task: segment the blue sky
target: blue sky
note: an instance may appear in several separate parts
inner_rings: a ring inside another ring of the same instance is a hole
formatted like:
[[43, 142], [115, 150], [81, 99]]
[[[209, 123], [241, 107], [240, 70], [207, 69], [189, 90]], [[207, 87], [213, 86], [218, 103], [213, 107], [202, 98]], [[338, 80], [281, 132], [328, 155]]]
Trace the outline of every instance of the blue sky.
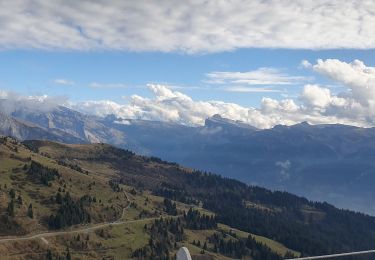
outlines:
[[267, 128], [279, 124], [291, 125], [305, 120], [314, 124], [329, 123], [338, 123], [362, 126], [375, 126], [375, 44], [374, 29], [375, 25], [374, 2], [353, 0], [339, 1], [324, 0], [304, 1], [255, 0], [251, 1], [232, 0], [207, 1], [201, 0], [173, 1], [169, 0], [149, 1], [85, 0], [81, 1], [59, 0], [54, 1], [34, 0], [0, 1], [0, 97], [18, 101], [26, 99], [50, 103], [54, 100], [55, 106], [65, 105], [85, 113], [101, 116], [113, 114], [122, 119], [133, 118], [149, 120], [160, 120], [192, 125], [202, 125], [207, 117], [217, 114], [235, 120], [239, 120], [261, 128]]
[[[43, 94], [65, 96], [75, 101], [107, 99], [122, 103], [127, 102], [121, 97], [136, 94], [143, 96], [152, 96], [151, 92], [146, 88], [146, 83], [158, 83], [178, 87], [178, 90], [198, 100], [220, 100], [237, 103], [246, 106], [258, 106], [263, 96], [279, 99], [283, 98], [283, 94], [295, 95], [299, 93], [305, 82], [293, 85], [272, 86], [276, 89], [281, 89], [283, 93], [256, 93], [230, 92], [222, 90], [216, 86], [205, 83], [206, 74], [213, 71], [224, 71], [241, 72], [252, 71], [262, 67], [270, 67], [278, 69], [292, 76], [298, 76], [313, 77], [310, 82], [322, 84], [333, 84], [336, 83], [310, 70], [300, 66], [303, 59], [314, 63], [317, 59], [337, 59], [348, 62], [359, 59], [374, 67], [375, 51], [353, 50], [324, 50], [316, 51], [308, 50], [264, 49], [253, 48], [209, 54], [196, 54], [190, 55], [175, 53], [144, 52], [140, 53], [104, 51], [100, 52], [90, 52], [66, 51], [16, 50], [0, 52], [0, 69], [1, 73], [0, 84], [1, 89], [31, 95], [39, 95]], [[62, 79], [75, 82], [71, 85], [56, 84], [55, 79]], [[103, 85], [103, 88], [96, 88], [89, 85], [95, 82]]]

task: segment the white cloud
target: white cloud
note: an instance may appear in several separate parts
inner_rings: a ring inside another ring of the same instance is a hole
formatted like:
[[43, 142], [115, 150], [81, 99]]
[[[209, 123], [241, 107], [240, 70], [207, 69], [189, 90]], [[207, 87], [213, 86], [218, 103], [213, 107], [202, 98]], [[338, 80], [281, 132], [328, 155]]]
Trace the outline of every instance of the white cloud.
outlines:
[[278, 69], [274, 68], [268, 68], [264, 67], [256, 70], [244, 72], [215, 71], [206, 74], [206, 79], [202, 82], [213, 85], [225, 86], [220, 89], [232, 92], [252, 93], [283, 92], [283, 90], [277, 89], [270, 87], [258, 87], [267, 85], [270, 86], [278, 86], [299, 84], [311, 80], [311, 79], [306, 77], [300, 76], [292, 76], [282, 72]]
[[323, 60], [319, 59], [316, 64], [312, 66], [313, 70], [320, 73], [325, 75], [349, 88], [351, 92], [352, 97], [357, 101], [366, 106], [371, 105], [375, 102], [375, 67], [370, 67], [366, 66], [363, 62], [359, 60], [355, 60], [349, 63], [345, 62], [335, 59], [331, 59]]
[[246, 1], [205, 1], [201, 0], [173, 1], [168, 0], [150, 1], [85, 0], [81, 1], [61, 0], [54, 1], [34, 0], [0, 1], [0, 48], [5, 49], [22, 48], [88, 50], [119, 50], [142, 51], [183, 52], [187, 53], [228, 51], [239, 48], [291, 48], [318, 49], [349, 48], [368, 49], [375, 48], [375, 37], [373, 31], [375, 26], [374, 1], [349, 0], [345, 1], [333, 0], [299, 1], [260, 0]]
[[[115, 102], [107, 100], [102, 100], [100, 101], [89, 101], [81, 102], [78, 104], [71, 104], [72, 107], [82, 112], [89, 114], [93, 114], [99, 116], [104, 116], [112, 114], [117, 115], [124, 115], [128, 113], [123, 112], [124, 106]], [[130, 118], [131, 118], [131, 114], [128, 114]]]
[[320, 87], [317, 85], [306, 85], [304, 88], [302, 93], [301, 98], [305, 100], [305, 102], [308, 106], [320, 108], [324, 108], [331, 103], [331, 99], [332, 99], [331, 93], [329, 89]]
[[54, 109], [59, 106], [68, 106], [68, 101], [67, 97], [61, 96], [49, 96], [45, 95], [39, 96], [23, 96], [19, 94], [13, 92], [3, 91], [0, 90], [0, 111], [7, 114], [10, 114], [20, 109], [30, 112], [46, 112]]
[[208, 79], [204, 81], [207, 83], [214, 84], [247, 85], [290, 85], [300, 83], [308, 80], [307, 78], [299, 76], [291, 76], [281, 72], [280, 70], [273, 68], [260, 68], [254, 71], [242, 72], [211, 72], [206, 75]]
[[301, 65], [302, 68], [311, 68], [312, 64], [308, 61], [306, 60], [302, 60], [300, 65]]
[[277, 161], [275, 164], [276, 166], [280, 168], [280, 174], [281, 180], [286, 180], [290, 178], [290, 176], [291, 162], [288, 160], [284, 161]]
[[65, 79], [56, 79], [53, 81], [55, 84], [64, 85], [75, 85], [75, 82], [71, 80]]

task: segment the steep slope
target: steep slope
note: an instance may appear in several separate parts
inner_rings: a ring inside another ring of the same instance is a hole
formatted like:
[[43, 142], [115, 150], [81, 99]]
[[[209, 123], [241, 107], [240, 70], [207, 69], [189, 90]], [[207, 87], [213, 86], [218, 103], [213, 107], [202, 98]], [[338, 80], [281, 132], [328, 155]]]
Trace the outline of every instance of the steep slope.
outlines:
[[[82, 142], [97, 143], [102, 142], [111, 143], [116, 145], [120, 145], [124, 144], [125, 137], [124, 134], [114, 129], [107, 127], [94, 118], [62, 106], [55, 107], [48, 110], [47, 111], [35, 109], [30, 111], [30, 110], [21, 106], [14, 110], [11, 114], [14, 118], [23, 120], [32, 123], [50, 131], [59, 131], [74, 137]], [[69, 139], [64, 142], [70, 143]]]
[[42, 139], [56, 141], [61, 141], [71, 143], [77, 143], [82, 142], [82, 140], [63, 131], [58, 130], [53, 128], [53, 130], [44, 128], [31, 123], [19, 120], [5, 114], [0, 111], [0, 134], [6, 136], [11, 136], [16, 138], [20, 140], [35, 139]]
[[[237, 230], [233, 230], [228, 226], [218, 225], [213, 213], [198, 206], [169, 200], [151, 193], [151, 190], [139, 187], [130, 182], [125, 184], [118, 181], [127, 176], [136, 176], [148, 182], [155, 178], [171, 174], [171, 169], [178, 168], [183, 175], [189, 172], [173, 164], [164, 163], [160, 160], [137, 156], [130, 152], [104, 144], [72, 145], [42, 141], [30, 141], [23, 144], [11, 138], [0, 137], [0, 217], [2, 225], [0, 227], [0, 255], [14, 259], [39, 259], [61, 257], [69, 254], [75, 259], [156, 259], [151, 255], [156, 249], [149, 244], [159, 243], [158, 249], [163, 248], [159, 255], [168, 254], [172, 258], [180, 246], [187, 246], [195, 256], [202, 256], [206, 259], [226, 259], [240, 253], [239, 251], [227, 251], [213, 250], [215, 241], [208, 242], [209, 237], [218, 236], [218, 241], [231, 237], [230, 243], [239, 243], [243, 240], [249, 243], [242, 253], [252, 255], [252, 259], [263, 259], [264, 254], [270, 259], [279, 259], [288, 252], [293, 252], [280, 243], [266, 238]], [[163, 237], [164, 232], [157, 232], [156, 227], [168, 230], [168, 237]]]
[[375, 218], [354, 212], [338, 209], [326, 203], [315, 203], [288, 193], [280, 192], [272, 192], [263, 188], [247, 186], [241, 182], [183, 168], [173, 163], [164, 162], [159, 159], [137, 156], [117, 148], [105, 145], [67, 145], [36, 141], [26, 143], [28, 147], [56, 160], [64, 160], [69, 163], [75, 162], [83, 169], [100, 169], [101, 165], [106, 165], [114, 173], [112, 181], [120, 185], [126, 185], [134, 187], [138, 190], [151, 191], [154, 195], [164, 197], [192, 205], [203, 205], [204, 209], [215, 213], [219, 222], [257, 235], [272, 238], [297, 251], [307, 254], [319, 254], [370, 249], [375, 247]]

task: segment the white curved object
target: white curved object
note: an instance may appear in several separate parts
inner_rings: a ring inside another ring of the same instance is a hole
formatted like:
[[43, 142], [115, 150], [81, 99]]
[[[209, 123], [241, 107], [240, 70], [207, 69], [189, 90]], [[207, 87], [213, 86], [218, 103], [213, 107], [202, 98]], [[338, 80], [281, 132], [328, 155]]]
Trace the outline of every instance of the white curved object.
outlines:
[[178, 250], [177, 255], [177, 260], [192, 260], [191, 256], [188, 249], [186, 247], [182, 247]]

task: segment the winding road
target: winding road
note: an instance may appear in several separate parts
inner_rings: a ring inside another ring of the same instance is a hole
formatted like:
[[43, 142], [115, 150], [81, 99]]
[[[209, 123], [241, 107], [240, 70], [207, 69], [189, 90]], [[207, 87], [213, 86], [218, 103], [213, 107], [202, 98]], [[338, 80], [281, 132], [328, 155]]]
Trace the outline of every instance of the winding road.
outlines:
[[[6, 237], [0, 238], [0, 244], [10, 242], [22, 241], [36, 239], [42, 239], [45, 243], [49, 242], [44, 238], [48, 237], [52, 237], [62, 235], [72, 234], [79, 233], [87, 233], [92, 231], [110, 226], [123, 225], [121, 224], [135, 223], [139, 222], [155, 220], [160, 218], [160, 216], [151, 218], [147, 218], [132, 220], [123, 221], [124, 216], [126, 210], [130, 207], [131, 203], [129, 199], [127, 194], [124, 192], [126, 198], [128, 203], [127, 206], [122, 209], [122, 213], [120, 218], [117, 221], [99, 223], [95, 225], [69, 230], [51, 232], [47, 232], [22, 236]], [[170, 217], [180, 217], [178, 216], [167, 216]]]
[[1, 238], [0, 243], [12, 242], [19, 241], [29, 240], [41, 238], [51, 237], [61, 235], [71, 234], [78, 233], [87, 233], [94, 230], [110, 226], [122, 225], [123, 224], [133, 223], [145, 221], [155, 220], [161, 218], [159, 217], [155, 217], [153, 218], [147, 218], [134, 220], [109, 222], [103, 223], [88, 227], [72, 230], [62, 231], [52, 232], [48, 232], [31, 235], [22, 236], [16, 237]]
[[61, 235], [71, 234], [78, 233], [87, 233], [94, 230], [110, 226], [120, 225], [123, 224], [132, 223], [151, 220], [157, 219], [159, 218], [148, 218], [133, 220], [124, 221], [122, 220], [124, 217], [126, 209], [128, 209], [129, 208], [131, 204], [128, 197], [126, 193], [124, 192], [127, 202], [127, 206], [122, 209], [122, 213], [119, 219], [115, 221], [109, 222], [105, 222], [90, 226], [88, 226], [76, 229], [61, 231], [39, 233], [37, 234], [32, 234], [23, 236], [5, 237], [0, 238], [0, 244], [9, 242], [22, 241], [36, 239], [41, 238], [45, 243], [49, 243], [48, 242], [45, 238], [47, 237], [51, 237]]

